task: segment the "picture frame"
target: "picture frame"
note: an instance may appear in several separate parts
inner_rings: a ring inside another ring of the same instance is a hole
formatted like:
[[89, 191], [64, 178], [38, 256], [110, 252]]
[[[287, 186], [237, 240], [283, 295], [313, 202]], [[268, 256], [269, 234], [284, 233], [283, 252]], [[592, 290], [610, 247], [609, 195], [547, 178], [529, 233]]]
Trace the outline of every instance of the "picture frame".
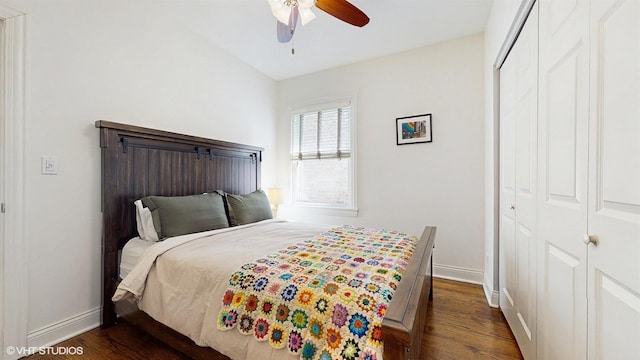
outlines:
[[416, 115], [396, 118], [396, 133], [397, 145], [424, 143], [432, 142], [432, 114], [422, 114], [420, 115]]

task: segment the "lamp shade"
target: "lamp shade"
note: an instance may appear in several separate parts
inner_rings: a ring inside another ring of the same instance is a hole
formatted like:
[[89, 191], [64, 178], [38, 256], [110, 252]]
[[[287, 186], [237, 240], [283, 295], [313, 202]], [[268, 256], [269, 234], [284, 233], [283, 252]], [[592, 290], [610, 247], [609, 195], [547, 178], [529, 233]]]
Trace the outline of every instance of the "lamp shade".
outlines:
[[283, 198], [283, 194], [282, 189], [277, 187], [273, 187], [268, 189], [268, 196], [269, 200], [272, 205], [277, 205], [282, 204]]

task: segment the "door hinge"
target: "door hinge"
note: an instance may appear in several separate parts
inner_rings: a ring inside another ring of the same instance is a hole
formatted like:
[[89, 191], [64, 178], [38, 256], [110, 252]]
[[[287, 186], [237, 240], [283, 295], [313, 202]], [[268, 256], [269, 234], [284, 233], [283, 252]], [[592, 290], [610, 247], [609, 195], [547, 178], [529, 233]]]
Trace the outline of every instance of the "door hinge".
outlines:
[[5, 213], [6, 212], [5, 203], [1, 203], [0, 206], [0, 211], [1, 213]]

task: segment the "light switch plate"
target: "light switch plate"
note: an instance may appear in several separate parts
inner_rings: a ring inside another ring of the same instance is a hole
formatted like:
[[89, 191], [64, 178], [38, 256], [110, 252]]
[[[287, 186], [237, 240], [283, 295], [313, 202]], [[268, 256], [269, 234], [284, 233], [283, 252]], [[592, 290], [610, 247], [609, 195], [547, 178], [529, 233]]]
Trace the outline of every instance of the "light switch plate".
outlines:
[[57, 157], [54, 157], [48, 156], [46, 157], [42, 157], [41, 162], [41, 173], [44, 175], [57, 175], [58, 173], [58, 161]]

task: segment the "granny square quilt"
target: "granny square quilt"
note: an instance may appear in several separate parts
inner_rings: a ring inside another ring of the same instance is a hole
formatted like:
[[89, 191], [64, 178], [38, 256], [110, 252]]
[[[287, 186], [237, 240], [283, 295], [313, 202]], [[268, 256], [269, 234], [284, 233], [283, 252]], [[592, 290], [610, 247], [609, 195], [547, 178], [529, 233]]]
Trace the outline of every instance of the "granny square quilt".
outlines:
[[382, 321], [393, 295], [403, 275], [417, 243], [416, 237], [396, 232], [379, 229], [371, 229], [344, 225], [335, 228], [244, 265], [231, 275], [227, 289], [222, 300], [222, 308], [217, 319], [218, 330], [226, 331], [235, 328], [242, 334], [252, 336], [258, 341], [268, 341], [273, 348], [284, 349], [305, 359], [329, 360], [334, 359], [382, 359], [383, 350], [382, 335]]

